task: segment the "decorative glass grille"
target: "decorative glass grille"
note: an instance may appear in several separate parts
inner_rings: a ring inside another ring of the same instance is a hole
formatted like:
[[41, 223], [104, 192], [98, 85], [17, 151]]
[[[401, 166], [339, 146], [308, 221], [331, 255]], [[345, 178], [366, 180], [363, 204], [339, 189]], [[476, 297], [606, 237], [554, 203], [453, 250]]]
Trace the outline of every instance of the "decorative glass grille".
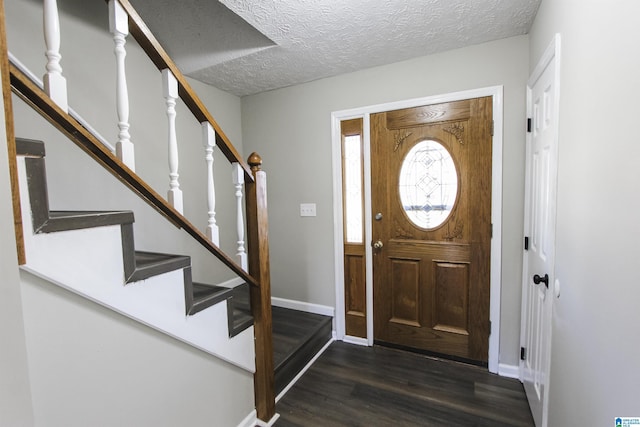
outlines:
[[431, 229], [443, 224], [450, 214], [456, 199], [458, 191], [458, 180], [456, 168], [450, 153], [442, 144], [433, 140], [426, 140], [420, 142], [413, 147], [406, 156], [401, 167], [399, 186], [400, 199], [404, 210], [411, 221], [420, 228]]

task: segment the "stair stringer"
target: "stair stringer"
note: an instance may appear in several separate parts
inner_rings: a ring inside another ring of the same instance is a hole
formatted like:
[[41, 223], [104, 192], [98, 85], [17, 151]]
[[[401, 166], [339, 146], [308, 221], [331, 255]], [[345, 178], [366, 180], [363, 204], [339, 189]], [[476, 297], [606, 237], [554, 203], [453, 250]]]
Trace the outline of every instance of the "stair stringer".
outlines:
[[21, 268], [41, 278], [166, 334], [250, 372], [255, 372], [254, 330], [252, 326], [232, 338], [229, 338], [227, 304], [220, 302], [192, 316], [185, 315], [184, 273], [182, 269], [172, 271], [125, 285], [121, 226], [117, 225], [37, 234], [33, 231], [25, 158], [20, 156], [17, 160], [25, 248], [27, 263]]

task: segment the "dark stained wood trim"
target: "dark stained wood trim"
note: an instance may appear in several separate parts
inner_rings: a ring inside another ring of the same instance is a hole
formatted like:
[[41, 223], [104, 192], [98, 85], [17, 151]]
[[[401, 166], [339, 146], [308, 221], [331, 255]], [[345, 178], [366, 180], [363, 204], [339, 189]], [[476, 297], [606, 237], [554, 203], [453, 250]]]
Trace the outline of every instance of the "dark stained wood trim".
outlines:
[[12, 90], [29, 105], [96, 161], [176, 226], [183, 229], [224, 264], [240, 277], [255, 287], [259, 286], [259, 282], [246, 272], [232, 259], [208, 239], [206, 235], [200, 231], [162, 197], [100, 143], [96, 137], [80, 124], [77, 120], [61, 109], [27, 76], [12, 64], [9, 64]]
[[130, 32], [152, 61], [159, 70], [170, 69], [178, 83], [180, 97], [195, 117], [199, 123], [210, 122], [216, 134], [216, 143], [231, 163], [237, 162], [242, 166], [248, 179], [253, 180], [250, 168], [237, 151], [190, 85], [182, 73], [157, 40], [128, 0], [115, 0], [120, 3], [129, 16], [129, 28]]
[[436, 122], [460, 120], [465, 120], [469, 118], [471, 113], [470, 104], [469, 100], [462, 100], [453, 102], [429, 105], [386, 112], [387, 129], [398, 129]]
[[9, 169], [11, 185], [15, 235], [18, 259], [18, 263], [22, 265], [26, 263], [26, 258], [24, 244], [22, 218], [17, 170], [17, 165], [15, 139], [15, 134], [11, 94], [10, 75], [6, 34], [4, 1], [0, 0], [0, 21], [2, 24], [0, 27], [0, 64], [2, 75], [2, 87], [5, 116], [6, 140], [7, 140]]
[[268, 235], [267, 200], [266, 173], [261, 170], [261, 158], [255, 152], [248, 158], [254, 175], [254, 181], [247, 184], [246, 189], [247, 231], [249, 255], [249, 270], [252, 276], [257, 277], [261, 287], [251, 287], [250, 292], [251, 309], [254, 320], [256, 371], [254, 375], [254, 389], [256, 410], [258, 418], [266, 422], [270, 421], [275, 414], [275, 393], [272, 332], [272, 319], [270, 281], [270, 269]]
[[[488, 362], [490, 328], [489, 324], [490, 314], [490, 278], [491, 230], [491, 202], [480, 204], [474, 205], [474, 214], [472, 218], [471, 255], [471, 264], [472, 274], [479, 279], [479, 283], [470, 288], [469, 299], [474, 302], [469, 308], [469, 330], [470, 334], [469, 349], [469, 358]], [[472, 118], [470, 122], [470, 134], [475, 135], [480, 143], [470, 147], [479, 167], [470, 171], [470, 179], [482, 184], [477, 186], [478, 200], [492, 200], [492, 144], [491, 129], [493, 112], [492, 110], [492, 97], [470, 99]], [[480, 149], [484, 145], [489, 149]]]

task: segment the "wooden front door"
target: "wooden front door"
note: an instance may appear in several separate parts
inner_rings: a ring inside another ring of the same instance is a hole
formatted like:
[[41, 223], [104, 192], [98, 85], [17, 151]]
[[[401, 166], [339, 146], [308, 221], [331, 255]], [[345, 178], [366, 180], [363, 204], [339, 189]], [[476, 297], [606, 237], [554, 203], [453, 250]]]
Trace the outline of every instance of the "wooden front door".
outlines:
[[488, 359], [490, 283], [492, 99], [486, 97], [374, 114], [371, 118], [372, 220], [374, 288], [374, 337], [377, 342], [388, 343], [486, 363]]

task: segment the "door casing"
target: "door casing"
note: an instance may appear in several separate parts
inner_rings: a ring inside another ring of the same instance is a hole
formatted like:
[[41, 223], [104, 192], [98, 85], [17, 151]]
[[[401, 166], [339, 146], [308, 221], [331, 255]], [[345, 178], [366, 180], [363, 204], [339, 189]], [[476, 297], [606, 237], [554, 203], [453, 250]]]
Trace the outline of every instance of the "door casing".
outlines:
[[371, 200], [370, 131], [370, 115], [374, 113], [481, 97], [491, 96], [493, 100], [493, 117], [494, 127], [492, 157], [492, 182], [491, 219], [493, 226], [493, 233], [491, 242], [490, 291], [490, 310], [491, 332], [489, 339], [489, 353], [488, 370], [493, 373], [498, 373], [499, 357], [501, 284], [501, 269], [502, 191], [503, 125], [503, 85], [471, 90], [381, 104], [333, 112], [331, 116], [332, 134], [333, 195], [334, 223], [334, 263], [336, 294], [336, 312], [335, 322], [337, 339], [356, 344], [368, 346], [373, 345], [373, 282], [372, 251], [370, 245], [366, 244], [366, 294], [367, 316], [367, 339], [345, 336], [344, 297], [344, 273], [342, 183], [342, 164], [340, 126], [340, 121], [356, 118], [363, 118], [364, 174], [364, 196], [365, 242], [372, 241]]

